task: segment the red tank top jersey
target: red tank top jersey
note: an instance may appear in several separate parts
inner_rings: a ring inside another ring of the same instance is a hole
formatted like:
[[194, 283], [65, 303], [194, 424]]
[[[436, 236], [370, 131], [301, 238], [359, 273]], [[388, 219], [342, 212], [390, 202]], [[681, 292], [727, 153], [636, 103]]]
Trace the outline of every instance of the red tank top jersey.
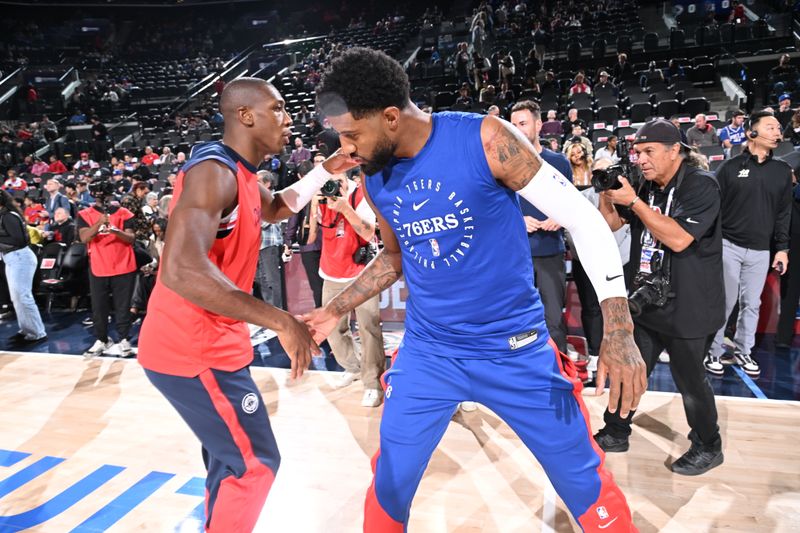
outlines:
[[[163, 285], [159, 275], [148, 304], [147, 313], [140, 333], [138, 359], [141, 365], [149, 370], [176, 376], [193, 377], [210, 368], [227, 371], [238, 370], [250, 364], [253, 356], [247, 324], [206, 310], [188, 301]], [[170, 209], [179, 199], [188, 170], [200, 162], [212, 159], [227, 165], [236, 175], [238, 191], [238, 204], [234, 211], [222, 221], [215, 241], [208, 255], [211, 261], [234, 283], [243, 291], [251, 293], [257, 265], [260, 240], [261, 205], [256, 170], [233, 150], [218, 141], [196, 147], [178, 177]], [[193, 175], [189, 179], [204, 179], [199, 175]]]
[[[109, 233], [104, 235], [99, 233], [87, 244], [90, 268], [93, 275], [97, 277], [107, 277], [127, 274], [136, 271], [136, 264], [133, 246], [125, 242], [113, 234]], [[120, 207], [113, 212], [109, 212], [109, 225], [123, 229], [127, 220], [131, 219], [135, 216], [127, 209]], [[80, 211], [78, 215], [87, 226], [92, 226], [102, 217], [102, 213], [97, 211], [93, 206]]]

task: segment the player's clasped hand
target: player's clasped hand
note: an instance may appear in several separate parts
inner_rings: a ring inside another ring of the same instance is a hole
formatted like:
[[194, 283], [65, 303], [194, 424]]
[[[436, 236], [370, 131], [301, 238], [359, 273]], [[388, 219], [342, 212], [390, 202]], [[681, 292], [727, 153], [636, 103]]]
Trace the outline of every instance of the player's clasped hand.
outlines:
[[358, 160], [354, 159], [348, 154], [344, 153], [341, 149], [339, 149], [329, 156], [322, 164], [326, 171], [333, 174], [343, 173], [361, 164]]
[[611, 413], [616, 412], [618, 407], [622, 418], [626, 418], [631, 411], [637, 409], [641, 398], [647, 388], [647, 379], [646, 366], [634, 341], [632, 332], [625, 330], [615, 330], [604, 335], [601, 346], [596, 379], [596, 395], [601, 395], [604, 391], [607, 377], [609, 381], [609, 399], [608, 408]]
[[279, 341], [289, 357], [291, 362], [291, 375], [292, 379], [296, 379], [302, 376], [305, 370], [309, 367], [313, 355], [318, 355], [320, 350], [317, 344], [313, 339], [307, 325], [301, 320], [296, 317], [286, 314], [287, 319], [286, 324], [277, 334]]
[[312, 335], [315, 342], [320, 343], [327, 338], [338, 322], [339, 318], [325, 307], [314, 309], [314, 310], [302, 316]]

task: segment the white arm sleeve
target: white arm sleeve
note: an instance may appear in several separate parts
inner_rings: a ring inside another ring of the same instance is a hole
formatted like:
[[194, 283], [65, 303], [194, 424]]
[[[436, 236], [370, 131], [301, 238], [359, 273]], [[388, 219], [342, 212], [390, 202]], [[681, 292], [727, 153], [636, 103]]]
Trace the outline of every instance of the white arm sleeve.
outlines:
[[290, 186], [284, 189], [279, 192], [284, 203], [295, 213], [299, 212], [310, 202], [313, 197], [328, 180], [333, 178], [333, 175], [326, 171], [321, 163], [305, 176]]
[[571, 184], [552, 166], [542, 160], [542, 168], [527, 185], [516, 192], [560, 225], [569, 231], [581, 258], [581, 263], [590, 279], [600, 301], [614, 297], [627, 297], [621, 261], [616, 241], [605, 220], [597, 209]]

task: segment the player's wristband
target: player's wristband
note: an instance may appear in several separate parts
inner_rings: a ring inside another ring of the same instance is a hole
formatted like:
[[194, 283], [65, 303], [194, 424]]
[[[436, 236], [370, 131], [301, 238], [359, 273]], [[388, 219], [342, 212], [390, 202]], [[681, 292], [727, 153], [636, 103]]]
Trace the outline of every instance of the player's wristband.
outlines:
[[324, 183], [333, 178], [333, 174], [329, 173], [322, 164], [318, 164], [312, 171], [292, 185], [284, 189], [279, 193], [284, 202], [295, 214], [304, 208], [318, 192]]
[[633, 207], [640, 198], [637, 195], [627, 206], [628, 209], [632, 209]]

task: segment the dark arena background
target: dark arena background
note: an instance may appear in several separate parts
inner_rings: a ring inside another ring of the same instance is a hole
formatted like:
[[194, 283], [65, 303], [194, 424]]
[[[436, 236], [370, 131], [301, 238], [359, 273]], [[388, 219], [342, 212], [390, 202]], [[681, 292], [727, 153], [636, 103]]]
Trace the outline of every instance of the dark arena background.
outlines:
[[[354, 45], [383, 51], [402, 65], [410, 80], [410, 100], [427, 113], [451, 111], [498, 115], [508, 121], [517, 101], [537, 101], [542, 113], [541, 145], [568, 154], [574, 142], [590, 146], [589, 160], [637, 158], [631, 142], [642, 125], [658, 117], [670, 120], [687, 136], [712, 174], [746, 148], [735, 132], [736, 118], [769, 108], [780, 123], [782, 138], [772, 152], [800, 175], [800, 3], [787, 0], [566, 0], [448, 1], [196, 0], [0, 1], [0, 183], [22, 210], [36, 265], [29, 287], [47, 336], [20, 335], [25, 313], [16, 308], [20, 268], [0, 262], [0, 532], [203, 531], [206, 472], [196, 437], [149, 381], [136, 361], [138, 337], [158, 271], [176, 179], [197, 145], [221, 140], [226, 126], [218, 103], [224, 87], [242, 76], [268, 80], [280, 93], [293, 123], [288, 146], [257, 165], [275, 191], [296, 183], [303, 161], [327, 156], [339, 146], [338, 134], [316, 110], [315, 88], [332, 60]], [[608, 454], [605, 462], [626, 496], [639, 532], [792, 532], [800, 521], [800, 337], [800, 268], [800, 192], [793, 191], [789, 271], [770, 269], [762, 290], [752, 357], [760, 375], [734, 363], [708, 377], [715, 395], [726, 462], [700, 477], [679, 476], [665, 467], [687, 449], [689, 428], [665, 349], [656, 364], [634, 421], [628, 454]], [[255, 531], [344, 533], [362, 531], [364, 494], [372, 478], [370, 459], [377, 451], [382, 408], [368, 405], [360, 383], [351, 386], [326, 341], [301, 380], [289, 379], [290, 361], [274, 331], [250, 324], [253, 373], [282, 453], [281, 467]], [[461, 406], [433, 455], [414, 500], [408, 530], [429, 533], [579, 531], [579, 527], [520, 438], [486, 406]], [[103, 180], [113, 185], [108, 197], [135, 215], [136, 279], [130, 302], [106, 302], [109, 342], [98, 341], [90, 291], [90, 257], [76, 224]], [[268, 230], [275, 261], [262, 263], [252, 293], [296, 316], [314, 310], [320, 252], [303, 241], [303, 222], [289, 219]], [[601, 428], [608, 395], [594, 396], [597, 355], [587, 341], [569, 241], [564, 254], [567, 355], [576, 363], [593, 429]], [[380, 295], [380, 314], [387, 369], [403, 339], [408, 291], [403, 277]], [[733, 353], [739, 307], [729, 316], [724, 348]], [[132, 325], [126, 339], [116, 333], [121, 311]], [[353, 315], [352, 336], [360, 347], [361, 329]]]

